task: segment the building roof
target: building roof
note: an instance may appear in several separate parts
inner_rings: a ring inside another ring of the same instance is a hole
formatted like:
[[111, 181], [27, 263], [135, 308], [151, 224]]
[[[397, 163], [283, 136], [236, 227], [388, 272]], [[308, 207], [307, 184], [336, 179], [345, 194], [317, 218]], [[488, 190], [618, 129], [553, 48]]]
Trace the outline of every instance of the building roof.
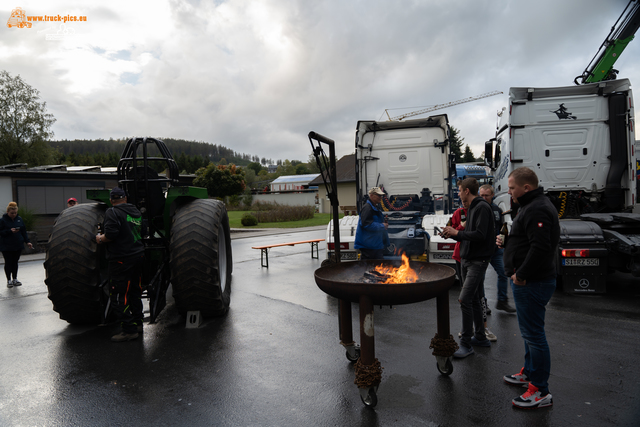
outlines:
[[68, 166], [67, 165], [66, 170], [70, 172], [85, 172], [96, 171], [100, 172], [101, 170], [101, 166]]
[[273, 184], [281, 184], [298, 183], [302, 183], [305, 185], [312, 181], [320, 175], [318, 174], [306, 174], [302, 175], [296, 175], [280, 176], [270, 183]]
[[[351, 154], [343, 157], [336, 162], [336, 171], [337, 183], [348, 183], [356, 181], [355, 170], [355, 154]], [[324, 182], [322, 176], [318, 175], [319, 176], [308, 184], [310, 185], [322, 185]]]

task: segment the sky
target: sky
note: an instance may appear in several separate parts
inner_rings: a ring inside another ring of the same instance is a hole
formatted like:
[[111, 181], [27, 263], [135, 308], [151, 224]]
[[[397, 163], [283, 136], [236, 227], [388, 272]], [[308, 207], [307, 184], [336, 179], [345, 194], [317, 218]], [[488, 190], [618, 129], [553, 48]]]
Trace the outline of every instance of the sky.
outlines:
[[[0, 69], [21, 77], [38, 91], [56, 120], [53, 139], [101, 139], [146, 136], [195, 140], [226, 146], [238, 152], [274, 159], [307, 160], [312, 151], [307, 135], [311, 130], [335, 140], [338, 157], [354, 152], [354, 137], [357, 120], [386, 120], [386, 108], [392, 116], [499, 90], [502, 94], [431, 112], [446, 115], [477, 157], [484, 149], [484, 142], [495, 135], [496, 113], [508, 104], [509, 87], [571, 86], [575, 77], [581, 75], [629, 1], [625, 0], [365, 0], [215, 0], [147, 0], [96, 2], [57, 0], [4, 0], [0, 6], [0, 18], [8, 20], [13, 9], [20, 6], [28, 16], [86, 17], [86, 21], [65, 22], [51, 21], [34, 22], [31, 28], [0, 27]], [[616, 64], [620, 77], [640, 83], [640, 40], [632, 41]]]

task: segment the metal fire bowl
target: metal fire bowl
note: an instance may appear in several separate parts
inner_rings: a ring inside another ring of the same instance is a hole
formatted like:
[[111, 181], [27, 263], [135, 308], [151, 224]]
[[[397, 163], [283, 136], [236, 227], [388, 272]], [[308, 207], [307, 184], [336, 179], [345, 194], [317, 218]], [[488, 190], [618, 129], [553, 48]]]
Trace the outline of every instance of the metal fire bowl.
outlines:
[[455, 270], [443, 265], [424, 262], [410, 261], [411, 268], [415, 270], [418, 275], [418, 281], [414, 283], [396, 284], [362, 283], [363, 273], [381, 264], [397, 267], [401, 265], [401, 261], [377, 260], [365, 260], [356, 262], [345, 262], [324, 267], [317, 269], [314, 274], [315, 280], [319, 288], [324, 292], [338, 299], [358, 303], [361, 295], [368, 295], [372, 300], [374, 305], [397, 305], [414, 303], [434, 298], [451, 288], [455, 279]]

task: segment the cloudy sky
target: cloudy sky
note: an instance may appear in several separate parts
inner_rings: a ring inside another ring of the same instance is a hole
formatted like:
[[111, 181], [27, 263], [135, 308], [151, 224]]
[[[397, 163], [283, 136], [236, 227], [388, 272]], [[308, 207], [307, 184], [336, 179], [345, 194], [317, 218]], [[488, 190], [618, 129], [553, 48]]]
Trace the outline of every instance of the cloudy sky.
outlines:
[[[307, 160], [311, 150], [306, 134], [312, 130], [336, 140], [338, 156], [353, 153], [355, 124], [359, 120], [385, 120], [385, 108], [395, 115], [496, 90], [505, 93], [442, 110], [478, 156], [484, 149], [483, 142], [494, 135], [496, 112], [506, 105], [510, 86], [568, 86], [582, 72], [629, 1], [625, 0], [366, 0], [215, 0], [137, 0], [98, 2], [55, 0], [6, 0], [0, 7], [0, 17], [8, 20], [13, 9], [20, 6], [29, 16], [86, 16], [86, 22], [35, 22], [31, 28], [0, 27], [0, 68], [36, 87], [57, 121], [53, 128], [56, 139], [89, 139], [140, 136], [171, 137], [221, 144], [237, 151], [268, 158]], [[633, 40], [616, 65], [622, 76], [640, 83], [640, 40]]]

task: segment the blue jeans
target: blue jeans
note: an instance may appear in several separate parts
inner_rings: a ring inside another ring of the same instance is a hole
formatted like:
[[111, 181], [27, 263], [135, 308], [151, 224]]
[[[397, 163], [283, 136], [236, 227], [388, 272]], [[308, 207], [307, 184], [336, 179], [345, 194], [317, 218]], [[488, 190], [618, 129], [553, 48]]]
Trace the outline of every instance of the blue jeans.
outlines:
[[471, 337], [474, 336], [474, 325], [476, 339], [481, 341], [486, 339], [484, 331], [483, 313], [481, 302], [481, 297], [483, 294], [483, 288], [484, 276], [489, 263], [488, 261], [470, 260], [462, 260], [462, 273], [463, 285], [459, 297], [462, 314], [462, 327], [460, 343], [469, 349], [471, 346]]
[[490, 260], [490, 264], [495, 270], [498, 277], [497, 283], [498, 297], [498, 301], [508, 301], [508, 292], [507, 288], [509, 280], [505, 273], [503, 258], [504, 250], [503, 248], [496, 248], [494, 253]]
[[544, 325], [546, 306], [556, 289], [556, 278], [551, 279], [526, 281], [526, 285], [521, 286], [511, 283], [520, 331], [525, 343], [525, 356], [524, 373], [529, 378], [531, 383], [538, 388], [542, 395], [548, 394], [548, 380], [550, 372], [550, 351], [545, 334]]

